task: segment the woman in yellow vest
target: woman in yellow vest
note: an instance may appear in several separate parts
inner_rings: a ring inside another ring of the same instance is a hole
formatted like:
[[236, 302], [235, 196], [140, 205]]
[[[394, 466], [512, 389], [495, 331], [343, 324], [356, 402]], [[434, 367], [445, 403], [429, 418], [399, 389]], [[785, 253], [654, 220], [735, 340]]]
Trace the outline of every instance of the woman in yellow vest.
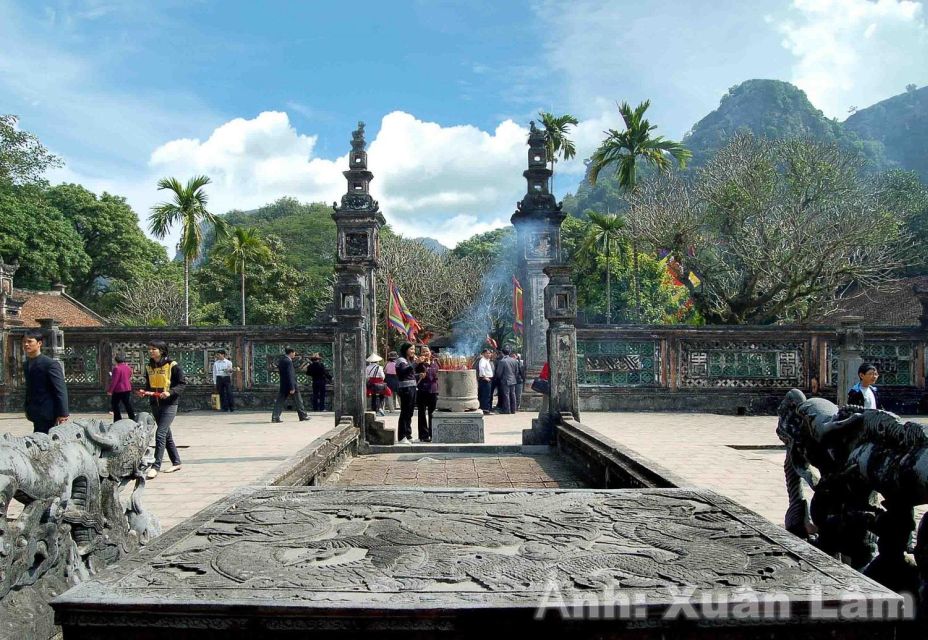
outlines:
[[160, 469], [164, 453], [166, 448], [172, 464], [163, 472], [170, 473], [181, 470], [181, 460], [171, 432], [171, 425], [177, 413], [177, 402], [187, 383], [185, 376], [180, 364], [168, 358], [168, 348], [166, 342], [154, 340], [147, 343], [150, 359], [145, 369], [145, 390], [139, 393], [149, 398], [152, 413], [157, 423], [155, 454], [155, 463], [145, 476], [150, 480], [156, 477]]

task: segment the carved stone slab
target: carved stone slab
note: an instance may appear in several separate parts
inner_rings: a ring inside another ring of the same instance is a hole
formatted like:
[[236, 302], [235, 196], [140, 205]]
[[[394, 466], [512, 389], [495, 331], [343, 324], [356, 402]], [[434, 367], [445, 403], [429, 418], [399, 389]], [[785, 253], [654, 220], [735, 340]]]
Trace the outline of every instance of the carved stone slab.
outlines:
[[484, 417], [482, 412], [440, 412], [436, 411], [433, 415], [432, 438], [433, 443], [481, 443], [485, 442], [484, 433]]
[[[763, 637], [890, 637], [896, 624], [840, 620], [808, 622], [816, 608], [832, 606], [850, 592], [866, 603], [898, 604], [901, 598], [727, 499], [708, 491], [680, 489], [618, 490], [535, 490], [527, 491], [262, 487], [240, 490], [162, 536], [144, 550], [53, 601], [65, 638], [126, 638], [144, 628], [147, 637], [195, 638], [298, 637], [291, 633], [383, 635], [412, 632], [462, 637], [490, 629], [518, 629], [534, 637], [588, 637], [633, 632], [620, 637], [657, 638], [673, 627], [673, 637], [756, 637], [748, 628], [763, 626]], [[664, 619], [682, 593], [689, 593], [697, 611], [700, 597], [712, 596], [730, 603], [739, 593], [788, 599], [791, 619], [773, 623], [748, 620], [668, 621]], [[550, 609], [538, 620], [539, 605], [554, 594], [568, 606], [611, 588], [613, 594], [643, 604], [638, 618], [617, 620], [565, 619]]]

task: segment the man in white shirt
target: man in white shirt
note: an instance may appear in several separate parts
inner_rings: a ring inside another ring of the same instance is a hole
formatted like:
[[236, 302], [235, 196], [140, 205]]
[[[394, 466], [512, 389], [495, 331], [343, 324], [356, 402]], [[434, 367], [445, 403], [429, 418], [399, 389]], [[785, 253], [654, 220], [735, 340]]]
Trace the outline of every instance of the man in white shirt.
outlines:
[[234, 411], [234, 399], [232, 391], [231, 376], [234, 370], [234, 366], [232, 362], [226, 358], [226, 353], [223, 349], [216, 352], [216, 360], [214, 361], [212, 373], [215, 386], [220, 399], [221, 410], [230, 412]]
[[877, 367], [870, 363], [865, 362], [859, 367], [858, 372], [859, 381], [848, 391], [848, 405], [862, 406], [866, 409], [882, 409], [883, 405], [880, 401], [877, 389], [875, 383], [879, 377], [879, 373]]
[[480, 407], [485, 414], [490, 412], [492, 408], [492, 382], [494, 374], [493, 366], [490, 358], [491, 354], [491, 349], [484, 349], [477, 363], [478, 396]]

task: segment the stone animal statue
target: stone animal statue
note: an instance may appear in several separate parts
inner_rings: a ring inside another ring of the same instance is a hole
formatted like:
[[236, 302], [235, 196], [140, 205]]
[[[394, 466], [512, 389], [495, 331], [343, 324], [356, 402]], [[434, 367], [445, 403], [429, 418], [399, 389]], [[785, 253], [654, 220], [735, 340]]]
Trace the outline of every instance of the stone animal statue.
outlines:
[[[141, 498], [145, 482], [144, 470], [151, 464], [148, 453], [156, 428], [155, 420], [148, 413], [140, 413], [137, 421], [124, 420], [111, 424], [91, 419], [76, 420], [52, 428], [48, 434], [38, 433], [20, 437], [0, 434], [0, 615], [5, 621], [0, 633], [14, 631], [16, 614], [35, 615], [38, 606], [24, 602], [29, 585], [36, 598], [43, 599], [47, 590], [36, 584], [44, 580], [56, 584], [55, 589], [75, 584], [160, 533], [157, 519], [142, 508]], [[24, 506], [16, 519], [9, 518], [10, 503], [14, 499]], [[135, 482], [127, 505], [120, 500], [120, 489]]]
[[[920, 612], [928, 610], [928, 515], [922, 518], [913, 549], [910, 544], [915, 527], [914, 506], [928, 504], [928, 427], [914, 422], [905, 422], [891, 412], [852, 406], [839, 407], [821, 398], [806, 399], [801, 391], [794, 389], [787, 393], [779, 408], [777, 434], [786, 446], [785, 474], [790, 503], [786, 517], [786, 528], [854, 566], [891, 589], [919, 594]], [[914, 551], [915, 566], [906, 559], [907, 550]], [[807, 489], [815, 491], [810, 502]]]

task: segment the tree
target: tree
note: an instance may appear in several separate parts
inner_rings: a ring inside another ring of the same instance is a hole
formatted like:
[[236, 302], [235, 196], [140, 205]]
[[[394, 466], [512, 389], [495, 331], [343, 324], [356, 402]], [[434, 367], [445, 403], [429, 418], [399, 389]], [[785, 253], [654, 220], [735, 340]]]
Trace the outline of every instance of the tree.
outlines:
[[587, 215], [589, 221], [586, 233], [586, 238], [581, 250], [587, 252], [602, 251], [605, 257], [606, 267], [606, 323], [612, 323], [611, 286], [611, 257], [614, 252], [622, 253], [624, 241], [626, 237], [625, 231], [626, 227], [625, 220], [616, 214], [603, 214], [588, 210]]
[[18, 116], [7, 114], [0, 114], [0, 182], [8, 182], [19, 185], [39, 182], [47, 169], [64, 165], [61, 159], [48, 151], [33, 133], [18, 130]]
[[685, 273], [696, 274], [699, 284], [682, 277], [701, 316], [711, 323], [733, 324], [744, 323], [766, 324], [781, 321], [804, 321], [833, 309], [838, 293], [852, 283], [864, 288], [885, 285], [911, 260], [910, 242], [905, 229], [905, 218], [888, 206], [886, 196], [877, 184], [860, 176], [861, 159], [835, 146], [799, 139], [769, 141], [740, 133], [689, 181], [670, 174], [646, 183], [630, 197], [638, 236], [653, 247], [671, 250]]
[[[652, 136], [651, 132], [657, 128], [643, 117], [651, 102], [646, 100], [633, 110], [626, 102], [621, 103], [618, 108], [626, 128], [623, 132], [611, 128], [606, 133], [606, 138], [592, 156], [589, 165], [589, 181], [594, 185], [600, 172], [614, 163], [620, 184], [627, 193], [634, 193], [637, 186], [637, 162], [641, 160], [662, 172], [672, 167], [671, 157], [682, 170], [693, 154], [680, 143], [665, 139], [661, 136]], [[635, 293], [636, 315], [640, 315], [639, 308], [641, 303], [638, 276], [639, 271], [637, 246], [634, 242], [632, 249], [635, 278]]]
[[81, 244], [90, 260], [90, 267], [87, 271], [73, 274], [70, 292], [84, 303], [105, 313], [112, 311], [115, 301], [113, 293], [120, 282], [136, 282], [150, 277], [168, 262], [168, 256], [163, 246], [147, 238], [139, 227], [136, 214], [122, 197], [104, 193], [99, 197], [81, 186], [74, 184], [63, 184], [47, 189], [46, 198], [70, 223], [81, 238]]
[[573, 141], [567, 137], [568, 127], [578, 125], [578, 119], [572, 115], [568, 114], [557, 116], [550, 113], [541, 111], [539, 115], [545, 130], [545, 143], [547, 159], [551, 167], [550, 190], [553, 194], [554, 180], [554, 166], [559, 156], [564, 160], [568, 160], [576, 155], [576, 149]]
[[246, 263], [267, 264], [271, 259], [271, 252], [268, 246], [262, 239], [255, 228], [245, 229], [237, 226], [230, 234], [221, 239], [217, 246], [217, 252], [224, 255], [224, 265], [234, 273], [239, 273], [241, 278], [241, 325], [246, 326], [245, 285]]
[[163, 178], [158, 183], [158, 190], [169, 190], [172, 194], [172, 201], [161, 203], [153, 207], [149, 220], [151, 233], [160, 239], [164, 238], [176, 222], [181, 224], [181, 234], [179, 248], [184, 260], [184, 291], [185, 303], [184, 324], [189, 326], [190, 312], [190, 263], [199, 256], [203, 233], [201, 222], [220, 230], [224, 228], [224, 221], [206, 210], [207, 196], [204, 187], [211, 182], [207, 176], [200, 175], [192, 178], [184, 186], [175, 178]]
[[19, 262], [19, 267], [16, 274], [17, 286], [26, 289], [48, 290], [55, 283], [71, 284], [85, 278], [91, 267], [91, 261], [84, 249], [82, 239], [67, 219], [50, 203], [42, 186], [32, 184], [18, 185], [0, 180], [0, 256], [7, 263]]

